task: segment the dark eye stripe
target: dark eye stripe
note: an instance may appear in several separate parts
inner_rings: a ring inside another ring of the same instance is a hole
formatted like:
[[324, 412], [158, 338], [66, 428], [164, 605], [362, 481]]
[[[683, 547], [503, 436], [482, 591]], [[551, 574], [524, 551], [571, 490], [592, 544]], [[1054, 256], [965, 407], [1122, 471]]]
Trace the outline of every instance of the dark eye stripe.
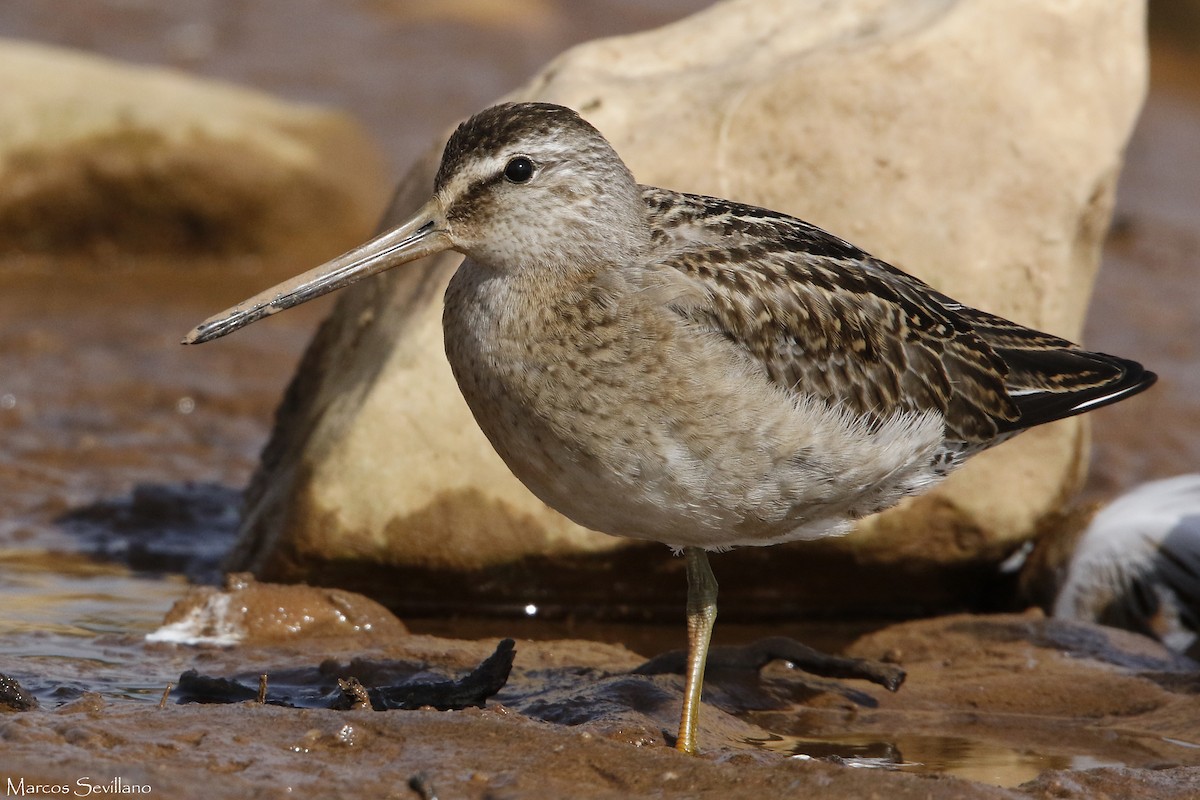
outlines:
[[[494, 189], [497, 184], [506, 181], [520, 183], [512, 180], [507, 174], [508, 164], [504, 170], [472, 181], [447, 211], [447, 216], [453, 219], [458, 218], [477, 203], [479, 199]], [[521, 157], [529, 161], [533, 171], [536, 172], [537, 166], [525, 156], [517, 156], [510, 160], [509, 164]]]
[[472, 182], [446, 210], [447, 216], [452, 219], [459, 218], [476, 204], [480, 198], [492, 190], [493, 186], [503, 180], [502, 174], [494, 174]]

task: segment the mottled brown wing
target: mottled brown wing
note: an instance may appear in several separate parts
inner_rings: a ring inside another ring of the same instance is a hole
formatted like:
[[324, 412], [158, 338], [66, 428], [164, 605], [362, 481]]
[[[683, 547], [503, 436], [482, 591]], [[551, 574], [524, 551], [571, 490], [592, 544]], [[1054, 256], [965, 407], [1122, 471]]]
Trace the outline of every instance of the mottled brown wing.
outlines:
[[945, 415], [947, 438], [971, 444], [1113, 403], [1149, 388], [1157, 377], [1134, 361], [1081, 349], [1073, 343], [958, 303], [913, 277], [808, 223], [772, 211], [722, 200], [643, 187], [664, 267], [678, 271], [700, 287], [708, 303], [680, 305], [677, 310], [697, 324], [729, 338], [759, 363], [773, 381], [881, 419], [898, 411], [933, 410]]
[[678, 311], [698, 325], [727, 337], [759, 363], [774, 382], [793, 390], [814, 394], [863, 414], [884, 418], [898, 411], [933, 410], [945, 416], [948, 438], [971, 443], [987, 442], [1022, 416], [1005, 387], [1006, 363], [955, 309], [960, 307], [916, 279], [876, 259], [836, 237], [799, 220], [754, 207], [648, 188], [645, 194], [664, 253], [663, 263], [701, 286], [709, 303], [680, 305]]

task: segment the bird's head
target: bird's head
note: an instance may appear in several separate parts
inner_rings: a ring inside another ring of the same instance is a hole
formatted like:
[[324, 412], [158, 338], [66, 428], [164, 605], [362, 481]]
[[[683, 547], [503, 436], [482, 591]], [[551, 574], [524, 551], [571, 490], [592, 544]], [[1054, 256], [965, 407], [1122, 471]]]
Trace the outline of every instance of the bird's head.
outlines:
[[448, 140], [435, 180], [433, 196], [412, 216], [363, 245], [206, 320], [188, 334], [183, 343], [199, 343], [218, 338], [269, 315], [341, 288], [365, 277], [448, 249], [461, 252], [483, 267], [503, 271], [530, 269], [563, 271], [598, 265], [623, 264], [649, 245], [649, 232], [638, 186], [630, 172], [603, 136], [575, 112], [565, 107], [541, 103], [508, 103], [486, 109], [460, 125]]

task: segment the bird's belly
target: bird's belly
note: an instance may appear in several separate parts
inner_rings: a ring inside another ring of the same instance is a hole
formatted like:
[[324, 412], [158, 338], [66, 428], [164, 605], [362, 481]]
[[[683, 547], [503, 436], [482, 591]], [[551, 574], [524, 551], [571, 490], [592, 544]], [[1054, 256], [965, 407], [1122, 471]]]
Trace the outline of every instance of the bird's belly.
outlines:
[[647, 313], [633, 326], [628, 320], [584, 326], [587, 336], [578, 336], [579, 325], [556, 327], [523, 314], [496, 314], [512, 304], [448, 297], [445, 324], [447, 354], [463, 394], [481, 428], [512, 472], [541, 500], [583, 526], [610, 534], [652, 540], [675, 546], [727, 547], [817, 537], [843, 531], [848, 521], [887, 506], [934, 480], [928, 465], [942, 437], [941, 420], [912, 418], [874, 430], [844, 412], [780, 389], [716, 341], [680, 330]]
[[[767, 447], [756, 447], [740, 456], [726, 452], [698, 458], [687, 438], [657, 417], [658, 407], [636, 394], [618, 405], [604, 407], [594, 396], [577, 396], [577, 407], [532, 410], [519, 383], [500, 381], [481, 392], [479, 383], [463, 382], [463, 394], [485, 434], [511, 471], [542, 501], [584, 527], [615, 535], [658, 541], [673, 545], [731, 546], [746, 533], [764, 533], [766, 518], [780, 515], [771, 507], [780, 503], [782, 492], [772, 492], [760, 475], [766, 471], [757, 463], [766, 460]], [[758, 481], [746, 478], [749, 473], [760, 473]]]

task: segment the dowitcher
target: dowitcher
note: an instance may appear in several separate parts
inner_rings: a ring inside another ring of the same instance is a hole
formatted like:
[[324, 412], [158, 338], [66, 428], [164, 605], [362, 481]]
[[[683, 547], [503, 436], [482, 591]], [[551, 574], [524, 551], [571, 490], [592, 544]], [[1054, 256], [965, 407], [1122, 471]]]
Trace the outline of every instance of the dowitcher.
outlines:
[[932, 485], [970, 456], [1028, 428], [1115, 402], [1148, 388], [1155, 376], [1133, 361], [1083, 350], [1069, 342], [963, 305], [830, 233], [781, 213], [728, 201], [639, 185], [605, 137], [573, 111], [557, 105], [518, 102], [489, 108], [459, 126], [445, 147], [431, 199], [407, 221], [354, 250], [209, 319], [190, 332], [184, 343], [201, 343], [375, 273], [451, 248], [466, 256], [446, 289], [443, 323], [448, 361], [477, 422], [510, 469], [540, 499], [586, 528], [659, 542], [681, 550], [686, 558], [688, 655], [678, 748], [691, 753], [717, 593], [706, 551], [829, 536]]

